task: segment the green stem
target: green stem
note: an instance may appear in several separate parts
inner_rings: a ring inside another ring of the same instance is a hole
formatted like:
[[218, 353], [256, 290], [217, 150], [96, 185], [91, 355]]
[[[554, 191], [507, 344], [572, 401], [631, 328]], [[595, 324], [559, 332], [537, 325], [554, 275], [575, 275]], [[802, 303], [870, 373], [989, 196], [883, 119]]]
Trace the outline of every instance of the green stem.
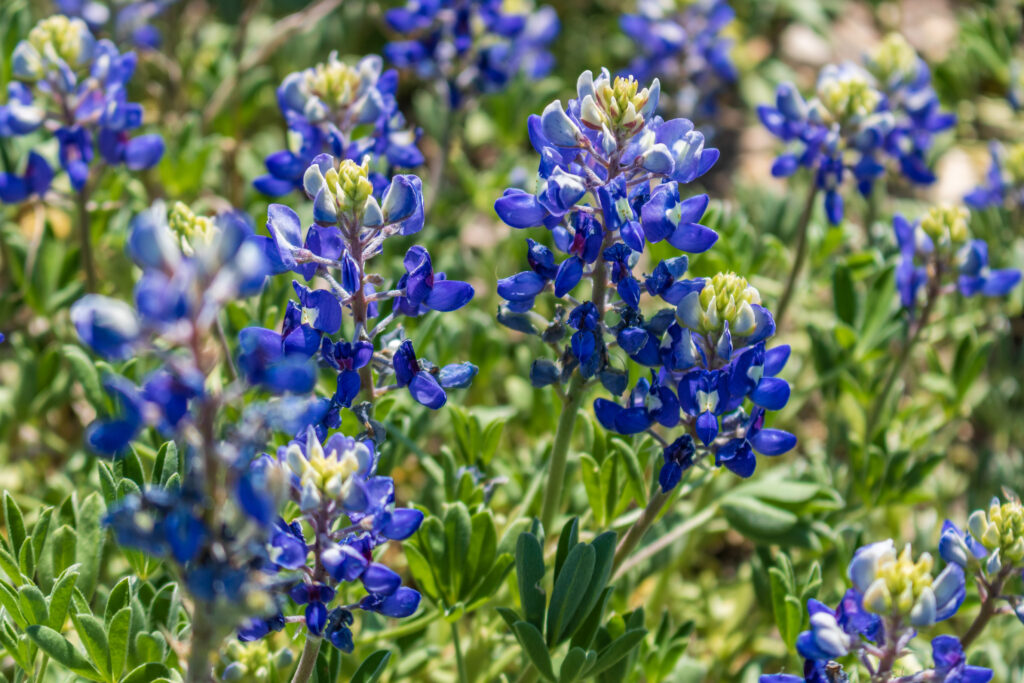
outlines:
[[912, 350], [920, 340], [923, 332], [928, 323], [939, 295], [938, 286], [939, 277], [935, 276], [931, 278], [928, 288], [926, 302], [919, 317], [915, 323], [910, 337], [902, 349], [894, 364], [891, 366], [880, 394], [876, 396], [866, 424], [865, 437], [865, 444], [870, 443], [873, 438], [882, 409], [888, 404], [889, 396], [897, 380], [902, 373], [910, 357]]
[[86, 289], [88, 293], [96, 292], [97, 279], [92, 251], [90, 218], [87, 205], [88, 201], [87, 188], [75, 193], [75, 201], [77, 212], [77, 224], [79, 235], [82, 261], [86, 277]]
[[775, 309], [775, 320], [777, 328], [781, 330], [785, 315], [793, 296], [796, 284], [802, 270], [807, 251], [807, 233], [818, 189], [817, 185], [812, 179], [810, 188], [797, 227], [797, 241], [795, 258], [783, 293]]
[[999, 600], [1004, 586], [1012, 572], [1013, 566], [1007, 565], [1000, 570], [992, 584], [983, 601], [979, 612], [964, 636], [959, 639], [965, 651], [982, 633], [991, 619], [997, 613], [997, 604]]
[[186, 683], [210, 683], [213, 679], [211, 673], [210, 657], [215, 643], [214, 630], [210, 617], [212, 612], [210, 606], [197, 601], [193, 608], [190, 650], [186, 675]]
[[652, 495], [642, 514], [630, 528], [620, 542], [615, 552], [612, 574], [614, 576], [625, 560], [629, 556], [658, 515], [670, 496], [670, 493], [665, 491], [659, 486], [657, 492]]
[[458, 674], [458, 680], [462, 683], [469, 683], [469, 679], [461, 647], [458, 630], [456, 622], [450, 623], [454, 647]]
[[375, 632], [358, 641], [357, 645], [366, 645], [378, 642], [382, 640], [392, 640], [419, 632], [441, 617], [443, 613], [439, 610], [435, 610], [413, 620], [391, 629]]
[[314, 671], [322, 640], [322, 637], [317, 637], [307, 634], [307, 638], [297, 667], [291, 680], [292, 683], [304, 683], [308, 681]]
[[541, 520], [544, 530], [549, 533], [560, 505], [569, 448], [580, 408], [584, 399], [586, 382], [577, 370], [571, 379], [563, 402], [549, 464], [549, 468], [542, 509]]

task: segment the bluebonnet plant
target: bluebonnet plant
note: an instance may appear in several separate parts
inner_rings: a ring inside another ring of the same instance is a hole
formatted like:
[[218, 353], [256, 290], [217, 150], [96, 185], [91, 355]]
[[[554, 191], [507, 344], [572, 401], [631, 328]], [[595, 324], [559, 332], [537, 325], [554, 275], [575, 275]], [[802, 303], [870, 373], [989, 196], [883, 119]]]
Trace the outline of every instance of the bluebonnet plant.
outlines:
[[858, 548], [849, 564], [848, 576], [852, 585], [835, 610], [814, 599], [808, 601], [810, 628], [797, 637], [797, 650], [805, 660], [804, 675], [774, 674], [760, 676], [760, 683], [828, 683], [847, 679], [843, 667], [835, 661], [852, 655], [865, 665], [873, 681], [940, 681], [964, 683], [985, 683], [992, 679], [992, 670], [967, 665], [961, 640], [952, 636], [938, 636], [932, 640], [933, 667], [898, 680], [893, 672], [897, 661], [909, 652], [907, 646], [920, 630], [948, 619], [959, 610], [966, 596], [965, 573], [958, 564], [950, 563], [938, 575], [933, 575], [933, 559], [925, 552], [914, 560], [909, 544], [899, 554], [892, 539]]
[[[337, 426], [338, 410], [351, 407], [361, 391], [369, 402], [390, 390], [406, 389], [416, 401], [435, 410], [446, 403], [446, 389], [467, 386], [477, 370], [470, 362], [438, 367], [419, 359], [401, 327], [384, 334], [396, 318], [417, 317], [429, 311], [453, 311], [465, 305], [475, 293], [468, 283], [446, 279], [444, 273], [435, 272], [429, 253], [422, 245], [409, 248], [403, 260], [404, 272], [388, 286], [385, 277], [367, 270], [368, 260], [380, 254], [388, 237], [415, 234], [424, 224], [421, 181], [413, 175], [396, 175], [382, 193], [370, 180], [368, 157], [360, 165], [348, 159], [339, 162], [327, 154], [318, 156], [304, 173], [303, 186], [313, 205], [314, 224], [304, 230], [298, 215], [286, 205], [274, 204], [269, 207], [267, 226], [272, 236], [254, 238], [273, 265], [275, 273], [293, 272], [309, 283], [318, 275], [329, 287], [312, 290], [297, 279], [292, 283], [298, 299], [288, 304], [280, 332], [254, 327], [242, 330], [240, 368], [251, 382], [273, 388], [281, 367], [314, 358], [334, 372], [337, 380], [326, 425]], [[353, 323], [351, 331], [342, 331], [345, 310]]]
[[1004, 296], [1021, 280], [1021, 272], [1015, 269], [993, 270], [988, 265], [988, 245], [982, 240], [970, 239], [968, 230], [969, 212], [963, 207], [946, 206], [933, 208], [919, 221], [912, 223], [898, 214], [894, 219], [894, 229], [901, 256], [896, 275], [902, 305], [913, 314], [923, 287], [925, 294], [925, 318], [938, 297], [955, 287], [966, 297], [981, 294], [988, 296]]
[[964, 197], [964, 201], [971, 209], [1004, 208], [1011, 210], [1024, 208], [1024, 144], [1005, 146], [993, 141], [989, 146], [991, 161], [984, 182]]
[[[707, 195], [683, 196], [683, 187], [706, 173], [718, 158], [718, 150], [704, 147], [704, 136], [686, 119], [663, 120], [655, 114], [660, 90], [659, 80], [643, 90], [632, 77], [613, 77], [605, 70], [596, 79], [589, 70], [579, 77], [576, 97], [565, 109], [557, 100], [528, 122], [530, 138], [541, 159], [535, 193], [510, 188], [494, 205], [500, 218], [515, 229], [545, 225], [557, 250], [567, 255], [559, 264], [552, 249], [528, 239], [528, 269], [499, 281], [497, 291], [508, 303], [499, 308], [498, 321], [517, 330], [539, 335], [560, 354], [558, 360], [535, 360], [530, 376], [535, 386], [566, 385], [567, 410], [574, 411], [587, 383], [599, 380], [610, 393], [621, 396], [629, 384], [625, 364], [631, 360], [650, 370], [650, 378], [641, 377], [623, 403], [603, 398], [596, 399], [594, 409], [603, 427], [621, 434], [641, 433], [659, 425], [667, 429], [683, 425], [687, 432], [665, 448], [661, 485], [666, 492], [675, 486], [684, 471], [696, 462], [694, 437], [701, 444], [701, 454], [714, 453], [716, 462], [745, 477], [754, 472], [754, 451], [774, 456], [795, 446], [793, 435], [763, 428], [763, 408], [778, 410], [788, 401], [789, 385], [776, 377], [788, 355], [788, 346], [766, 352], [765, 343], [776, 328], [756, 289], [732, 272], [709, 278], [686, 279], [687, 255], [658, 262], [650, 274], [639, 276], [633, 272], [647, 245], [665, 241], [682, 252], [699, 253], [711, 247], [719, 236], [699, 222], [709, 204]], [[573, 308], [557, 305], [553, 321], [534, 310], [538, 296], [546, 291]], [[590, 280], [589, 300], [580, 301], [573, 294], [583, 280]], [[669, 305], [654, 311], [640, 304], [645, 292], [652, 306], [662, 302]], [[741, 409], [748, 395], [757, 406], [749, 416]], [[612, 353], [617, 346], [625, 357], [617, 361]]]
[[[31, 30], [27, 39], [17, 43], [12, 58], [12, 73], [17, 80], [8, 85], [8, 102], [0, 108], [0, 137], [23, 136], [42, 128], [58, 141], [59, 161], [75, 191], [81, 192], [86, 185], [95, 155], [108, 165], [123, 165], [132, 171], [150, 168], [160, 160], [164, 150], [162, 138], [156, 133], [131, 137], [131, 132], [141, 126], [143, 117], [142, 105], [128, 101], [125, 88], [134, 71], [137, 56], [130, 52], [121, 54], [111, 41], [95, 39], [82, 19], [54, 16], [42, 21]], [[43, 195], [53, 174], [43, 157], [32, 155], [25, 176], [18, 178], [5, 173], [0, 178], [0, 200], [10, 203], [23, 201], [30, 195]]]
[[737, 69], [730, 56], [732, 40], [724, 35], [724, 30], [734, 19], [735, 13], [727, 0], [700, 0], [680, 5], [670, 0], [638, 0], [635, 14], [624, 14], [620, 20], [621, 29], [634, 41], [638, 53], [630, 62], [628, 72], [644, 83], [658, 76], [677, 91], [676, 97], [668, 101], [663, 97], [660, 106], [671, 111], [704, 122], [717, 112], [719, 96], [737, 79]]
[[551, 6], [534, 7], [528, 2], [518, 11], [512, 11], [500, 0], [413, 0], [404, 6], [388, 10], [385, 16], [388, 26], [403, 38], [388, 43], [384, 50], [385, 58], [400, 68], [414, 70], [422, 79], [443, 83], [447, 88], [450, 108], [457, 109], [467, 95], [500, 91], [519, 73], [533, 79], [546, 75], [553, 68], [554, 60], [547, 47], [559, 33], [559, 20]]
[[[81, 340], [101, 357], [114, 361], [139, 358], [146, 364], [159, 361], [139, 385], [120, 375], [107, 376], [106, 385], [118, 409], [91, 424], [85, 437], [91, 450], [113, 458], [123, 457], [145, 427], [182, 443], [183, 467], [164, 484], [128, 493], [109, 507], [106, 521], [121, 545], [167, 560], [196, 604], [193, 614], [190, 680], [201, 680], [215, 639], [253, 609], [266, 587], [262, 572], [273, 520], [253, 505], [250, 499], [280, 500], [287, 489], [288, 479], [267, 477], [256, 488], [247, 484], [246, 474], [273, 431], [287, 429], [297, 415], [307, 415], [310, 410], [296, 402], [252, 405], [228, 422], [223, 413], [230, 400], [213, 376], [227, 359], [217, 339], [218, 317], [227, 302], [259, 292], [270, 267], [260, 249], [249, 241], [252, 231], [245, 217], [233, 212], [211, 218], [196, 215], [183, 205], [176, 205], [169, 216], [160, 202], [134, 219], [128, 243], [129, 254], [143, 272], [135, 288], [134, 306], [98, 295], [88, 295], [74, 304], [70, 315]], [[307, 370], [302, 390], [310, 391], [314, 376]]]
[[268, 173], [254, 180], [255, 187], [266, 195], [279, 196], [302, 188], [303, 175], [316, 156], [326, 152], [340, 159], [362, 160], [368, 155], [374, 160], [374, 172], [371, 178], [377, 191], [383, 191], [393, 170], [397, 168], [413, 168], [424, 163], [417, 145], [418, 132], [408, 128], [396, 102], [397, 72], [393, 70], [382, 71], [382, 59], [375, 55], [365, 56], [354, 67], [341, 60], [332, 52], [326, 62], [288, 75], [277, 90], [278, 104], [287, 124], [289, 147], [267, 156], [265, 163]]
[[[311, 425], [300, 438], [279, 449], [276, 457], [265, 455], [253, 463], [246, 478], [255, 482], [283, 478], [290, 483], [290, 499], [297, 505], [300, 515], [288, 523], [278, 517], [269, 542], [269, 557], [265, 570], [274, 576], [279, 599], [285, 596], [304, 608], [302, 619], [311, 638], [318, 644], [321, 638], [348, 653], [353, 647], [351, 628], [354, 610], [370, 611], [391, 617], [407, 617], [417, 610], [421, 594], [401, 584], [401, 576], [374, 558], [374, 550], [389, 540], [404, 540], [417, 530], [424, 516], [419, 510], [395, 507], [393, 479], [376, 474], [376, 456], [373, 441], [356, 440], [336, 433], [321, 442]], [[285, 619], [280, 611], [267, 616], [247, 619], [238, 629], [240, 640], [253, 641], [283, 627]], [[359, 580], [366, 595], [346, 605], [339, 596], [350, 593], [348, 586]], [[266, 506], [260, 517], [276, 515], [276, 501], [264, 501], [255, 496], [249, 499], [257, 507]]]
[[56, 0], [57, 9], [66, 16], [80, 18], [85, 21], [91, 31], [98, 34], [105, 30], [109, 30], [116, 41], [123, 42], [130, 42], [140, 49], [157, 49], [161, 42], [161, 35], [158, 28], [150, 22], [159, 17], [175, 0], [116, 0], [112, 2], [100, 2], [96, 0]]
[[869, 196], [876, 181], [886, 174], [886, 158], [895, 159], [903, 176], [913, 183], [928, 184], [936, 179], [925, 162], [934, 134], [953, 126], [956, 117], [940, 111], [927, 66], [900, 36], [890, 36], [867, 61], [870, 71], [852, 63], [826, 66], [819, 75], [815, 97], [806, 101], [791, 83], [778, 86], [775, 106], [758, 106], [759, 117], [768, 130], [787, 144], [787, 150], [778, 156], [772, 168], [772, 174], [778, 177], [788, 177], [802, 167], [814, 174], [814, 188], [825, 193], [825, 213], [832, 224], [838, 224], [844, 216], [844, 202], [841, 188], [847, 174], [852, 175], [861, 194]]
[[969, 517], [965, 528], [961, 528], [948, 520], [944, 523], [939, 548], [940, 554], [945, 561], [958, 566], [975, 579], [982, 602], [981, 612], [972, 629], [964, 638], [972, 640], [978, 636], [990, 618], [996, 614], [999, 603], [1005, 603], [1024, 624], [1024, 595], [1011, 593], [1007, 590], [1012, 579], [1024, 574], [1024, 506], [1015, 494], [1007, 493], [1005, 502], [993, 497], [988, 509], [975, 510]]

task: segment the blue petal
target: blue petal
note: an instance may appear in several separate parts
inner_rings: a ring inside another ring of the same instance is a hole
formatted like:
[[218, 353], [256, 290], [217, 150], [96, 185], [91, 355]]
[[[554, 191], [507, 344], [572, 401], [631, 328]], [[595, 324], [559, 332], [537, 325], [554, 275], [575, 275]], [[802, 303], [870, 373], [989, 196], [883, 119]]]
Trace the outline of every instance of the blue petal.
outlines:
[[433, 310], [444, 312], [457, 310], [468, 303], [474, 295], [474, 290], [472, 286], [464, 282], [449, 280], [437, 280], [425, 301], [426, 305]]
[[517, 189], [511, 189], [506, 191], [504, 195], [495, 202], [495, 210], [501, 220], [510, 226], [516, 228], [526, 228], [540, 225], [548, 215], [547, 211], [539, 202], [536, 196]]
[[159, 162], [165, 149], [162, 137], [155, 134], [137, 136], [129, 141], [125, 148], [125, 164], [127, 168], [138, 171], [150, 168]]
[[390, 595], [396, 592], [401, 584], [401, 577], [391, 569], [382, 564], [375, 562], [371, 562], [362, 576], [362, 581], [367, 591], [371, 593], [386, 595]]
[[787, 381], [778, 378], [765, 376], [761, 380], [750, 395], [751, 400], [756, 404], [766, 409], [775, 411], [780, 410], [786, 405], [790, 396], [790, 387]]
[[708, 250], [718, 239], [718, 234], [712, 229], [696, 223], [680, 223], [668, 238], [668, 242], [681, 251], [692, 253], [701, 253]]
[[784, 453], [795, 447], [797, 443], [796, 437], [792, 434], [783, 430], [773, 429], [762, 429], [750, 438], [750, 443], [757, 452], [767, 456], [776, 456]]
[[426, 372], [418, 372], [413, 377], [409, 383], [408, 388], [410, 393], [415, 400], [428, 408], [436, 410], [443, 406], [446, 402], [446, 395], [444, 390], [434, 377]]
[[382, 535], [391, 540], [401, 541], [406, 539], [414, 533], [419, 527], [424, 517], [423, 513], [418, 510], [406, 508], [396, 508], [391, 514], [390, 520], [385, 524], [381, 530]]
[[497, 281], [497, 294], [508, 301], [532, 301], [534, 297], [542, 291], [546, 283], [545, 279], [533, 271], [525, 271]]

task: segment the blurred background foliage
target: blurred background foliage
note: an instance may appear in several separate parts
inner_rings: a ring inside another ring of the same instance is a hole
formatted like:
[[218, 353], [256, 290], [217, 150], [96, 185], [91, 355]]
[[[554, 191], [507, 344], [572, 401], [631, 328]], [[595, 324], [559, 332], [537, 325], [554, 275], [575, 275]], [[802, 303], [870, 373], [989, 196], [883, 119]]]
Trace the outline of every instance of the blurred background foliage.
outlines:
[[[773, 424], [800, 437], [796, 451], [761, 466], [748, 484], [720, 472], [704, 473], [705, 485], [673, 502], [619, 580], [611, 608], [620, 616], [642, 607], [650, 634], [622, 680], [755, 681], [760, 672], [796, 669], [784, 597], [837, 599], [848, 559], [860, 542], [891, 537], [934, 549], [943, 517], [960, 520], [1006, 486], [1024, 491], [1024, 292], [1019, 286], [1005, 302], [948, 298], [881, 412], [885, 437], [863, 444], [865, 421], [906, 330], [894, 286], [893, 212], [917, 215], [932, 201], [957, 201], [984, 175], [988, 141], [1024, 138], [1024, 121], [1005, 100], [1013, 62], [1024, 57], [1021, 2], [930, 0], [734, 0], [733, 55], [742, 75], [713, 122], [722, 160], [705, 180], [713, 201], [708, 223], [722, 235], [714, 250], [690, 260], [694, 276], [728, 269], [749, 275], [769, 305], [782, 291], [805, 177], [786, 185], [768, 177], [776, 145], [752, 112], [781, 80], [794, 79], [806, 90], [823, 63], [860, 57], [888, 31], [901, 31], [932, 66], [940, 99], [960, 120], [935, 148], [938, 183], [924, 191], [893, 183], [878, 204], [853, 199], [841, 226], [831, 228], [820, 214], [812, 222], [810, 263], [780, 341], [794, 348], [785, 376], [794, 386], [793, 399]], [[442, 517], [454, 500], [491, 511], [499, 536], [538, 493], [538, 473], [555, 430], [557, 397], [527, 380], [536, 350], [519, 335], [495, 324], [495, 279], [522, 269], [523, 238], [499, 222], [491, 207], [504, 188], [533, 175], [537, 159], [526, 138], [526, 118], [554, 98], [568, 98], [580, 70], [625, 67], [634, 45], [617, 27], [630, 0], [553, 0], [562, 22], [554, 74], [535, 83], [519, 80], [503, 93], [481, 97], [454, 123], [430, 86], [402, 73], [400, 107], [423, 132], [427, 194], [437, 193], [422, 234], [440, 269], [477, 287], [473, 304], [441, 324], [435, 313], [414, 321], [419, 348], [440, 363], [469, 358], [481, 369], [471, 389], [437, 415], [401, 397], [385, 408], [394, 437], [385, 444], [380, 467], [395, 477], [399, 497]], [[388, 3], [283, 0], [211, 2], [180, 0], [162, 15], [163, 47], [142, 53], [131, 97], [146, 106], [146, 126], [164, 134], [168, 150], [158, 167], [135, 177], [111, 171], [94, 195], [93, 229], [103, 293], [128, 298], [134, 277], [123, 247], [130, 218], [155, 198], [182, 200], [203, 211], [239, 206], [261, 227], [269, 201], [251, 187], [266, 154], [281, 148], [286, 133], [274, 90], [286, 74], [321, 61], [334, 49], [346, 58], [379, 52], [388, 35], [381, 16]], [[33, 524], [43, 509], [99, 489], [98, 461], [82, 450], [82, 430], [106, 404], [93, 363], [79, 348], [66, 309], [83, 289], [66, 206], [0, 206], [0, 330], [9, 338], [0, 348], [0, 480]], [[627, 465], [633, 457], [649, 473], [660, 454], [651, 442], [608, 435], [592, 421], [579, 432], [567, 479], [572, 513], [597, 524], [583, 524], [580, 538], [591, 541], [590, 527], [624, 529], [636, 516]], [[454, 681], [446, 626], [440, 622], [389, 640], [393, 655], [384, 680]], [[496, 680], [495, 662], [514, 642], [487, 607], [464, 616], [467, 666], [475, 680]], [[1024, 229], [1020, 212], [991, 209], [973, 216], [971, 229], [990, 243], [993, 268], [1024, 264]], [[997, 681], [1024, 681], [1024, 628], [1010, 617], [992, 624], [976, 662], [994, 668]], [[11, 49], [37, 19], [53, 11], [44, 0], [5, 0], [0, 6], [0, 88], [9, 80]], [[228, 311], [229, 338], [248, 324], [278, 325], [290, 287], [279, 277], [258, 300], [238, 302]], [[99, 568], [102, 596], [132, 567], [111, 543]], [[0, 140], [0, 161], [8, 165], [24, 153], [16, 140]], [[143, 468], [152, 468], [160, 442], [152, 435], [151, 449], [138, 450]], [[376, 649], [378, 643], [358, 641], [355, 662]], [[393, 245], [394, 269], [412, 239]], [[447, 164], [439, 142], [452, 129]], [[364, 625], [364, 638], [381, 641]]]

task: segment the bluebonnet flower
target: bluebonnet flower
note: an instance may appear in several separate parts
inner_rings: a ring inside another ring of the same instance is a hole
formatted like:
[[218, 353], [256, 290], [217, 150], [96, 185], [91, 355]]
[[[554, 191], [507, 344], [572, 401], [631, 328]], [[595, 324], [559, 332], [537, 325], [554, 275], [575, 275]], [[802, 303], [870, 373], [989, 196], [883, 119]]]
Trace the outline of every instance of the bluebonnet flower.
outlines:
[[[872, 675], [890, 675], [895, 661], [906, 652], [906, 646], [917, 634], [917, 630], [947, 619], [957, 612], [966, 595], [964, 570], [957, 564], [948, 564], [936, 577], [932, 575], [933, 559], [926, 552], [914, 561], [909, 544], [898, 555], [894, 542], [889, 540], [863, 546], [856, 551], [848, 567], [848, 577], [853, 585], [845, 594], [835, 611], [817, 600], [809, 600], [810, 629], [800, 634], [796, 643], [798, 652], [805, 660], [805, 675], [775, 674], [760, 676], [760, 683], [787, 683], [794, 681], [829, 683], [834, 680], [846, 680], [843, 668], [833, 660], [855, 654], [871, 669]], [[990, 670], [966, 666], [963, 651], [958, 640], [947, 635], [933, 640], [934, 667], [915, 676], [913, 680], [988, 681], [992, 674]], [[881, 672], [878, 667], [883, 660], [889, 668]]]
[[[266, 378], [293, 374], [274, 370], [280, 364], [315, 361], [337, 372], [336, 388], [328, 415], [336, 416], [339, 408], [350, 408], [361, 391], [369, 401], [390, 390], [406, 388], [416, 401], [434, 410], [447, 401], [446, 389], [468, 386], [477, 369], [467, 362], [438, 368], [417, 358], [412, 341], [405, 339], [401, 327], [386, 335], [385, 331], [398, 316], [417, 317], [429, 311], [451, 312], [465, 306], [475, 293], [468, 283], [448, 279], [444, 273], [435, 271], [428, 249], [417, 245], [408, 249], [403, 260], [403, 272], [392, 288], [384, 288], [385, 278], [366, 269], [369, 260], [381, 253], [387, 237], [417, 233], [423, 226], [423, 198], [418, 177], [398, 174], [382, 189], [372, 183], [368, 156], [360, 165], [347, 158], [339, 162], [327, 155], [318, 155], [303, 173], [302, 187], [313, 202], [314, 224], [304, 231], [298, 215], [286, 205], [272, 204], [268, 211], [268, 237], [256, 236], [249, 239], [261, 248], [276, 273], [292, 272], [311, 282], [318, 274], [330, 285], [328, 289], [310, 289], [296, 280], [293, 285], [298, 301], [289, 302], [280, 332], [255, 327], [243, 330], [239, 365], [249, 382], [269, 388]], [[345, 317], [351, 317], [355, 331], [351, 339], [336, 339]], [[392, 373], [396, 384], [383, 382]], [[325, 426], [337, 426], [334, 416]]]
[[928, 68], [900, 36], [890, 36], [867, 61], [870, 72], [852, 63], [826, 66], [819, 75], [815, 96], [806, 101], [791, 83], [778, 86], [775, 106], [762, 105], [757, 108], [761, 121], [771, 133], [787, 144], [787, 148], [775, 161], [771, 174], [786, 178], [803, 166], [814, 175], [814, 187], [824, 193], [826, 214], [831, 224], [839, 224], [844, 214], [844, 203], [841, 187], [847, 174], [852, 175], [860, 193], [869, 196], [876, 181], [886, 174], [886, 158], [896, 159], [901, 174], [914, 184], [928, 184], [936, 179], [925, 162], [935, 134], [955, 124], [955, 116], [940, 111], [937, 98], [931, 87]]
[[[605, 70], [597, 78], [585, 71], [577, 85], [578, 97], [565, 108], [557, 101], [529, 120], [530, 138], [541, 159], [536, 191], [509, 189], [494, 205], [499, 218], [514, 228], [547, 227], [556, 250], [567, 255], [559, 264], [552, 249], [528, 239], [529, 270], [498, 281], [497, 293], [509, 303], [499, 309], [498, 321], [520, 331], [538, 334], [551, 345], [570, 335], [558, 362], [535, 361], [530, 377], [536, 386], [567, 383], [576, 375], [584, 381], [599, 380], [610, 393], [621, 395], [629, 383], [626, 373], [616, 368], [616, 348], [652, 373], [636, 383], [624, 405], [604, 397], [595, 400], [594, 410], [603, 427], [625, 435], [683, 425], [690, 438], [667, 443], [661, 480], [667, 491], [679, 481], [683, 472], [703, 457], [725, 448], [718, 464], [732, 463], [732, 469], [746, 477], [753, 471], [752, 447], [774, 456], [795, 446], [794, 436], [763, 428], [763, 410], [748, 418], [742, 409], [746, 398], [761, 409], [780, 410], [789, 398], [789, 384], [776, 377], [788, 356], [788, 347], [766, 351], [764, 342], [774, 334], [775, 326], [757, 291], [734, 273], [723, 273], [708, 279], [685, 279], [688, 257], [681, 255], [658, 262], [647, 276], [634, 273], [646, 245], [665, 241], [682, 252], [701, 253], [713, 246], [718, 234], [699, 223], [710, 201], [706, 195], [684, 196], [684, 186], [706, 173], [718, 158], [718, 150], [704, 147], [704, 137], [687, 119], [664, 120], [654, 114], [661, 86], [657, 80], [646, 90], [631, 78], [614, 78]], [[572, 306], [568, 313], [560, 305], [551, 321], [533, 309], [539, 296], [546, 291]], [[584, 280], [591, 281], [589, 300], [579, 301], [574, 294]], [[649, 312], [643, 299], [670, 305]], [[618, 319], [612, 324], [605, 319], [610, 313]], [[702, 445], [696, 456], [694, 438]]]
[[560, 27], [557, 15], [551, 6], [533, 7], [532, 2], [526, 4], [518, 11], [512, 11], [500, 0], [429, 0], [408, 2], [405, 6], [388, 10], [384, 16], [388, 26], [403, 38], [389, 43], [383, 51], [387, 59], [400, 68], [413, 70], [423, 79], [446, 83], [451, 109], [458, 108], [463, 98], [474, 93], [489, 93], [503, 90], [516, 75], [520, 73], [533, 80], [549, 74], [555, 62], [547, 47], [557, 35]]
[[988, 245], [982, 240], [971, 240], [968, 231], [969, 212], [962, 207], [946, 206], [933, 208], [917, 222], [911, 223], [900, 215], [894, 216], [894, 230], [901, 255], [896, 274], [897, 284], [903, 306], [913, 313], [922, 287], [930, 300], [936, 299], [955, 280], [956, 286], [962, 295], [1004, 296], [1021, 280], [1021, 272], [1015, 269], [993, 270], [988, 265]]
[[935, 175], [928, 166], [927, 156], [932, 146], [934, 134], [947, 130], [956, 124], [956, 116], [949, 112], [943, 112], [937, 96], [931, 84], [931, 74], [927, 63], [919, 57], [903, 36], [896, 32], [886, 36], [878, 47], [865, 60], [868, 69], [876, 79], [880, 90], [885, 96], [879, 108], [892, 117], [892, 124], [882, 146], [886, 153], [898, 161], [901, 174], [914, 184], [929, 184], [935, 182]]
[[[336, 433], [322, 441], [310, 424], [301, 438], [278, 450], [276, 457], [264, 456], [250, 466], [262, 476], [267, 469], [290, 481], [289, 497], [298, 507], [302, 516], [287, 523], [279, 519], [267, 548], [265, 571], [275, 577], [278, 590], [304, 609], [303, 620], [311, 636], [322, 636], [344, 652], [352, 649], [353, 610], [371, 611], [395, 618], [410, 616], [417, 608], [421, 597], [417, 591], [401, 585], [401, 577], [385, 565], [374, 560], [374, 549], [391, 540], [405, 540], [417, 530], [424, 516], [419, 510], [395, 507], [394, 484], [391, 478], [376, 475], [376, 454], [373, 442], [355, 439]], [[367, 594], [356, 603], [331, 607], [345, 586], [359, 580]], [[247, 640], [268, 634], [271, 629], [245, 622], [239, 628], [239, 638]], [[260, 501], [250, 501], [245, 509], [259, 509]], [[312, 529], [312, 539], [306, 539], [304, 528]]]
[[737, 80], [737, 69], [730, 56], [732, 42], [722, 31], [734, 20], [735, 12], [726, 0], [700, 0], [680, 6], [664, 0], [637, 0], [635, 14], [624, 14], [620, 19], [620, 27], [634, 42], [638, 53], [630, 62], [628, 71], [639, 80], [646, 81], [658, 77], [678, 91], [676, 97], [668, 102], [662, 99], [661, 106], [699, 121], [708, 121], [718, 109], [718, 100], [725, 89]]
[[[72, 188], [80, 192], [86, 187], [91, 165], [97, 155], [108, 165], [122, 165], [134, 171], [150, 168], [161, 159], [164, 149], [162, 138], [155, 134], [132, 136], [131, 132], [142, 125], [143, 113], [141, 105], [127, 101], [125, 88], [134, 71], [137, 57], [131, 52], [121, 54], [109, 40], [95, 40], [82, 19], [54, 16], [40, 22], [31, 30], [27, 39], [17, 43], [12, 58], [12, 72], [17, 81], [8, 85], [8, 102], [0, 107], [0, 137], [23, 136], [40, 129], [52, 133], [58, 142], [60, 166], [67, 172]], [[25, 175], [0, 174], [0, 201], [20, 202], [32, 195], [43, 196], [54, 177], [48, 163], [39, 155], [31, 153]]]
[[56, 0], [57, 9], [67, 17], [82, 18], [94, 34], [108, 29], [118, 42], [130, 42], [140, 49], [157, 49], [161, 42], [161, 35], [158, 28], [150, 22], [159, 17], [176, 0], [116, 0], [112, 2], [100, 2], [96, 0]]
[[[117, 405], [114, 414], [98, 418], [87, 430], [86, 439], [91, 450], [117, 458], [127, 453], [141, 430], [150, 427], [181, 444], [182, 467], [161, 484], [130, 492], [109, 507], [105, 521], [122, 545], [166, 560], [203, 614], [231, 625], [245, 618], [247, 638], [283, 627], [281, 619], [253, 614], [249, 601], [266, 592], [267, 581], [261, 571], [270, 556], [288, 565], [306, 555], [296, 539], [274, 523], [291, 483], [281, 471], [269, 468], [256, 456], [281, 423], [273, 418], [280, 407], [262, 405], [235, 412], [230, 421], [222, 420], [226, 396], [208, 378], [224, 359], [215, 340], [217, 320], [227, 302], [259, 292], [270, 268], [260, 249], [249, 241], [253, 231], [243, 216], [229, 211], [212, 218], [197, 215], [180, 203], [168, 213], [162, 202], [134, 218], [126, 249], [142, 271], [135, 290], [134, 306], [96, 295], [87, 295], [72, 306], [72, 320], [83, 342], [110, 361], [142, 356], [158, 357], [161, 364], [138, 385], [127, 378], [109, 374], [104, 383]], [[288, 414], [310, 414], [289, 404]], [[306, 392], [312, 388], [312, 372], [307, 372]]]
[[265, 163], [268, 173], [256, 179], [253, 184], [259, 191], [272, 196], [281, 196], [302, 188], [303, 174], [317, 156], [325, 152], [341, 159], [361, 160], [368, 156], [373, 159], [375, 171], [370, 179], [379, 190], [385, 187], [394, 168], [415, 168], [423, 163], [423, 157], [417, 147], [418, 132], [408, 128], [396, 102], [397, 74], [394, 70], [383, 71], [381, 57], [374, 55], [366, 56], [353, 66], [341, 61], [333, 51], [326, 62], [288, 75], [277, 90], [278, 104], [287, 125], [289, 147], [267, 156]]
[[986, 175], [984, 183], [978, 186], [964, 197], [964, 202], [972, 209], [1000, 208], [1015, 209], [1024, 206], [1024, 144], [1005, 146], [993, 141], [989, 146], [991, 159], [991, 163]]

